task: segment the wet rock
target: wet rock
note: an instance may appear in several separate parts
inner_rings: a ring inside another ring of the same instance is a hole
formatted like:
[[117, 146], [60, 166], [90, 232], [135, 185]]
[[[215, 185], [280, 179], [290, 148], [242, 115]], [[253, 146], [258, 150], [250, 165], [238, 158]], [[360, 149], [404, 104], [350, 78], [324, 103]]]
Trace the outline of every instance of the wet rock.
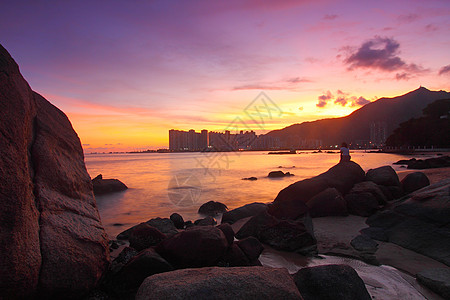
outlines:
[[237, 221], [244, 218], [250, 217], [256, 215], [262, 211], [268, 210], [267, 209], [267, 205], [263, 203], [259, 203], [255, 202], [256, 203], [251, 203], [224, 213], [222, 217], [222, 223], [227, 223], [232, 224]]
[[377, 243], [369, 237], [365, 235], [359, 235], [353, 239], [350, 243], [353, 248], [359, 251], [370, 253], [374, 253], [376, 252], [378, 247], [378, 243]]
[[170, 216], [170, 220], [173, 222], [174, 226], [178, 229], [184, 229], [185, 223], [183, 218], [180, 214], [176, 213], [174, 213]]
[[326, 172], [312, 178], [299, 181], [287, 187], [279, 192], [273, 203], [269, 208], [269, 213], [278, 218], [285, 218], [295, 220], [296, 218], [305, 214], [307, 208], [304, 204], [308, 202], [313, 197], [328, 188], [335, 188], [342, 194], [346, 194], [355, 184], [364, 180], [365, 176], [364, 172], [359, 165], [353, 162], [341, 162], [331, 168]]
[[365, 222], [372, 227], [377, 227], [383, 229], [388, 241], [421, 254], [425, 255], [450, 266], [450, 257], [447, 250], [450, 249], [450, 226], [448, 226], [448, 217], [450, 214], [450, 179], [448, 179], [426, 187], [413, 193], [390, 205], [388, 209], [379, 212], [368, 218]]
[[370, 216], [376, 212], [379, 208], [379, 202], [372, 193], [366, 192], [360, 193], [350, 193], [345, 196], [345, 200], [347, 204], [348, 210], [349, 213], [355, 215], [366, 217]]
[[312, 217], [341, 216], [348, 216], [347, 204], [337, 189], [333, 188], [328, 188], [311, 198], [306, 204], [309, 208], [309, 212]]
[[388, 239], [383, 228], [373, 227], [367, 227], [369, 228], [365, 228], [360, 231], [363, 235], [366, 235], [372, 239], [375, 240], [387, 242], [388, 240]]
[[253, 181], [257, 180], [257, 177], [255, 177], [251, 176], [253, 177], [243, 178], [242, 179], [242, 180], [246, 180]]
[[409, 174], [401, 181], [402, 187], [405, 193], [408, 194], [431, 184], [427, 176], [422, 172], [415, 172]]
[[[160, 218], [158, 217], [145, 222], [146, 224], [155, 228], [159, 230], [159, 231], [167, 236], [172, 236], [177, 233], [178, 233], [178, 231], [171, 219], [165, 218]], [[136, 227], [140, 225], [141, 224], [138, 224], [120, 233], [117, 237], [118, 240], [128, 240], [131, 233]]]
[[196, 220], [194, 223], [194, 225], [201, 226], [213, 226], [217, 224], [217, 222], [213, 217], [209, 216], [208, 217], [201, 219]]
[[127, 189], [128, 189], [128, 187], [118, 179], [103, 179], [102, 174], [99, 174], [98, 176], [93, 179], [92, 180], [93, 189], [95, 196], [102, 195], [117, 192], [123, 191]]
[[115, 290], [136, 288], [141, 285], [145, 278], [154, 274], [172, 271], [175, 269], [152, 248], [149, 248], [142, 251], [128, 262], [114, 277], [113, 281]]
[[130, 246], [139, 251], [143, 250], [150, 247], [159, 244], [163, 240], [167, 238], [167, 236], [154, 227], [149, 225], [146, 223], [141, 223], [133, 228], [129, 235]]
[[230, 224], [226, 223], [223, 223], [217, 226], [217, 228], [221, 230], [224, 234], [227, 240], [229, 245], [232, 245], [234, 240], [234, 236], [235, 234], [233, 229]]
[[380, 187], [380, 186], [371, 181], [366, 181], [355, 184], [354, 187], [350, 190], [349, 194], [353, 194], [368, 193], [372, 194], [380, 205], [383, 205], [387, 203], [387, 199]]
[[213, 268], [190, 269], [178, 270], [161, 274], [157, 274], [147, 278], [140, 287], [136, 297], [137, 300], [166, 299], [287, 299], [302, 299], [291, 277], [286, 269], [265, 267], [243, 267], [229, 268], [211, 267]]
[[251, 262], [252, 261], [257, 260], [264, 249], [264, 248], [260, 241], [254, 237], [248, 237], [238, 241], [237, 244], [245, 254]]
[[156, 228], [161, 232], [167, 236], [169, 237], [174, 235], [178, 233], [178, 231], [174, 224], [172, 220], [168, 218], [161, 218], [157, 217], [159, 218], [153, 218], [146, 222], [147, 224]]
[[371, 181], [379, 185], [390, 186], [400, 186], [400, 182], [397, 174], [393, 168], [389, 166], [382, 166], [382, 167], [371, 169], [367, 172], [366, 176], [366, 180]]
[[441, 296], [445, 299], [450, 299], [450, 268], [435, 268], [433, 269], [427, 269], [420, 272], [416, 275], [419, 282], [432, 290]]
[[32, 91], [20, 73], [19, 68], [7, 51], [0, 44], [0, 138], [0, 217], [1, 221], [0, 228], [0, 285], [1, 297], [6, 299], [53, 298], [74, 298], [86, 294], [96, 286], [109, 264], [109, 252], [108, 239], [102, 225], [93, 193], [91, 181], [85, 167], [83, 151], [78, 137], [66, 115], [40, 95]]
[[269, 245], [278, 250], [281, 250], [295, 252], [303, 254], [311, 254], [316, 252], [316, 240], [312, 228], [312, 222], [310, 217], [306, 215], [301, 219], [295, 221], [291, 220], [280, 220], [270, 215], [266, 212], [262, 212], [256, 216], [252, 217], [248, 222], [243, 225], [241, 229], [237, 232], [236, 237], [240, 239], [252, 236], [256, 238], [261, 242]]
[[209, 202], [202, 204], [199, 209], [198, 212], [200, 214], [213, 217], [220, 213], [223, 213], [227, 211], [229, 209], [228, 208], [225, 204], [218, 202], [213, 201], [209, 201]]
[[431, 158], [423, 160], [412, 159], [410, 160], [405, 160], [397, 162], [396, 164], [404, 164], [408, 165], [408, 169], [427, 169], [434, 168], [449, 167], [450, 165], [450, 157], [448, 156], [441, 156], [439, 157]]
[[325, 266], [309, 267], [301, 269], [293, 275], [294, 281], [304, 300], [346, 300], [350, 299], [355, 300], [371, 300], [371, 297], [368, 292], [363, 281], [358, 275], [354, 269], [346, 265], [323, 265]]
[[232, 243], [230, 247], [226, 250], [225, 254], [222, 256], [217, 264], [218, 266], [229, 267], [249, 266], [250, 265], [250, 261], [247, 257], [243, 252], [240, 247], [238, 247], [236, 243]]
[[280, 178], [285, 177], [285, 173], [282, 171], [271, 171], [270, 173], [269, 171], [268, 177], [271, 178]]
[[179, 233], [161, 242], [156, 248], [157, 252], [169, 262], [177, 268], [213, 266], [224, 254], [228, 247], [227, 239], [221, 230], [215, 227], [209, 226], [195, 226]]

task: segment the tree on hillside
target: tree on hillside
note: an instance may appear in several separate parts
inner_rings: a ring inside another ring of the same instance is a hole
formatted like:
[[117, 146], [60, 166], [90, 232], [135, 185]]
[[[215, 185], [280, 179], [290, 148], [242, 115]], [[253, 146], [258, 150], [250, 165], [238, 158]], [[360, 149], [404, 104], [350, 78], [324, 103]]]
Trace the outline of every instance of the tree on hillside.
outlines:
[[423, 109], [424, 116], [419, 118], [413, 118], [405, 122], [401, 123], [399, 127], [389, 136], [386, 142], [387, 146], [399, 147], [406, 146], [422, 146], [446, 147], [444, 148], [450, 147], [450, 99], [443, 99], [441, 100], [436, 100]]

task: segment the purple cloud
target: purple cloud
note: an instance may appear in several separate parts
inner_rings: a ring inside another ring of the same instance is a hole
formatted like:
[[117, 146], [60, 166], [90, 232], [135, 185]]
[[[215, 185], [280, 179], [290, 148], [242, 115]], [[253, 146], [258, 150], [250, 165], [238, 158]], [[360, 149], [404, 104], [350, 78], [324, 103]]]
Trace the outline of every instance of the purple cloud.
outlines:
[[360, 97], [352, 101], [351, 107], [352, 106], [363, 106], [371, 102], [371, 101], [368, 100], [361, 96]]
[[337, 18], [339, 16], [335, 14], [327, 14], [322, 18], [325, 20], [333, 20]]
[[357, 68], [376, 69], [387, 72], [402, 71], [396, 75], [396, 80], [407, 80], [416, 74], [422, 73], [428, 70], [414, 63], [407, 63], [398, 56], [399, 52], [400, 44], [392, 38], [382, 37], [377, 36], [372, 39], [363, 43], [356, 51], [348, 56], [345, 62], [348, 65], [349, 71]]
[[319, 102], [315, 105], [320, 108], [321, 108], [325, 107], [329, 100], [330, 100], [334, 98], [333, 94], [329, 91], [326, 92], [328, 93], [319, 96], [318, 98]]
[[406, 64], [401, 58], [397, 56], [400, 45], [395, 40], [388, 38], [382, 38], [377, 36], [377, 37], [362, 44], [362, 45], [356, 52], [352, 54], [346, 59], [346, 63], [348, 64], [350, 69], [359, 68], [374, 68], [386, 71], [391, 71], [399, 69], [406, 65]]
[[318, 102], [316, 105], [317, 107], [322, 108], [326, 106], [331, 99], [334, 99], [333, 103], [337, 105], [354, 107], [357, 106], [362, 106], [366, 104], [371, 102], [363, 97], [351, 96], [351, 94], [343, 91], [341, 90], [337, 90], [336, 93], [338, 96], [335, 98], [333, 94], [329, 91], [327, 91], [327, 93], [322, 95], [318, 97]]
[[446, 74], [444, 73], [449, 73], [450, 71], [450, 65], [447, 65], [445, 66], [440, 69], [438, 74], [441, 75]]
[[338, 104], [344, 107], [345, 105], [346, 107], [347, 102], [348, 102], [346, 97], [344, 96], [340, 96], [342, 97], [338, 97], [334, 102], [336, 104]]

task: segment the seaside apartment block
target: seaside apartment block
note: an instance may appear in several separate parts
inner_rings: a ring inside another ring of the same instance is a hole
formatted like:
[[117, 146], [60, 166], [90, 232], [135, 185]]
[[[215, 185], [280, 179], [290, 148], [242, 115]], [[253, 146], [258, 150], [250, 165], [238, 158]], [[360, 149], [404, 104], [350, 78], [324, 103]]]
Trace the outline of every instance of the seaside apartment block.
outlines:
[[258, 135], [253, 131], [241, 131], [238, 133], [234, 134], [229, 131], [221, 132], [208, 132], [207, 130], [203, 130], [200, 132], [196, 132], [192, 129], [188, 131], [184, 131], [171, 129], [169, 132], [169, 150], [174, 152], [189, 151], [227, 151], [250, 150], [272, 150], [281, 148], [279, 139], [263, 135]]

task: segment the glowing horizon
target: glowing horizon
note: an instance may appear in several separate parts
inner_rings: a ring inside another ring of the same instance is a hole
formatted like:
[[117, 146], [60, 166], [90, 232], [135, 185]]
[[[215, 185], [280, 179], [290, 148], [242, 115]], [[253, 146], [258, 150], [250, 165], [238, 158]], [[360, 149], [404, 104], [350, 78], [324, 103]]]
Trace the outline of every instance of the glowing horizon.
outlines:
[[168, 129], [223, 131], [234, 118], [245, 116], [244, 109], [263, 91], [284, 111], [282, 116], [268, 120], [263, 128], [247, 124], [259, 134], [301, 122], [347, 115], [367, 103], [381, 97], [396, 97], [422, 86], [432, 90], [450, 90], [450, 34], [450, 1], [379, 1], [375, 3], [363, 3], [359, 1], [297, 1], [287, 0], [262, 3], [254, 0], [218, 2], [207, 1], [177, 2], [154, 1], [146, 3], [113, 2], [96, 0], [87, 5], [79, 2], [29, 3], [14, 2], [3, 5], [0, 14], [0, 41], [18, 63], [25, 78], [36, 92], [41, 94], [67, 114], [79, 136], [86, 152], [142, 150], [168, 147]]

